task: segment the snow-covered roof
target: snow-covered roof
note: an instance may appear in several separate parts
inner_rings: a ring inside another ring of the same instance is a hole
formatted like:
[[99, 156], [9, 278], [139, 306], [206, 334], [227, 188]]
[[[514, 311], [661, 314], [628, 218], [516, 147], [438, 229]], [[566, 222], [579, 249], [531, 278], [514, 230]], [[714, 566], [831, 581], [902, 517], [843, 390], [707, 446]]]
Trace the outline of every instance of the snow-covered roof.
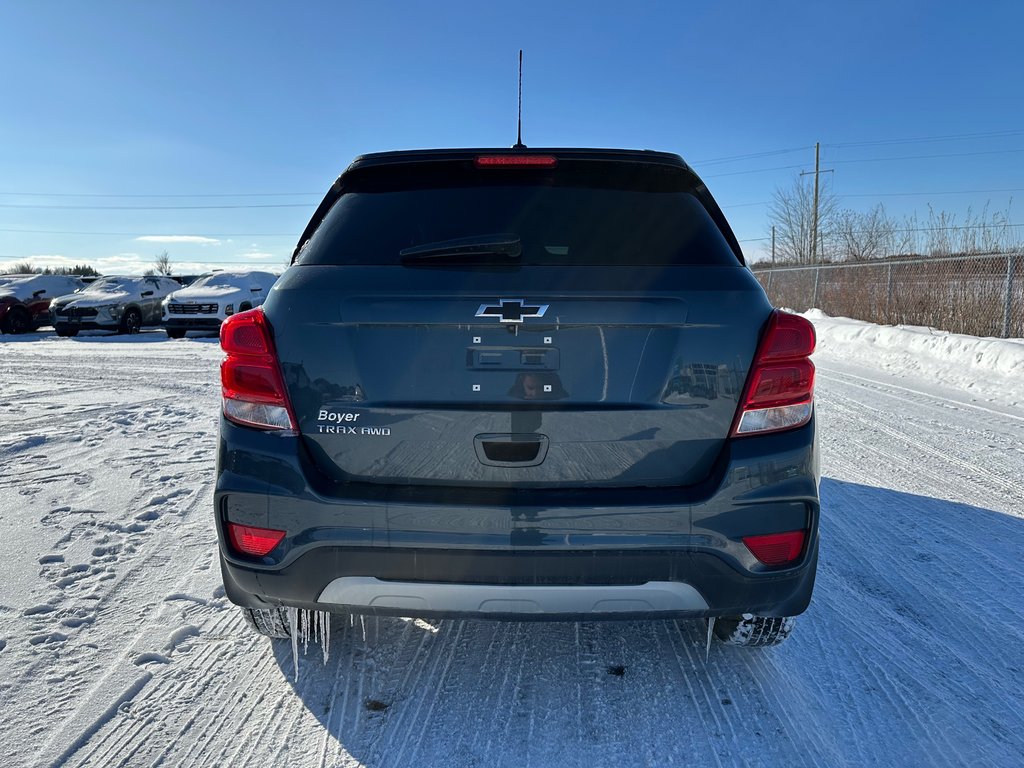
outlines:
[[37, 291], [44, 291], [40, 298], [50, 298], [74, 292], [84, 286], [84, 282], [75, 277], [56, 275], [34, 275], [14, 280], [0, 286], [0, 296], [12, 296], [22, 301], [31, 300]]

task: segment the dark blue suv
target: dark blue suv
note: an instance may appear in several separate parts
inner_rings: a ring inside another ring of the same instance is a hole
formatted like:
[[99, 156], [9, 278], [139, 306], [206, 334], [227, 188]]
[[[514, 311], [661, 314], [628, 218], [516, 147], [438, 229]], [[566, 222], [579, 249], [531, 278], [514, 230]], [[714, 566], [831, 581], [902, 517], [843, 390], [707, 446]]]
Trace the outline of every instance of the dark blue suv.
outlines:
[[783, 641], [811, 598], [818, 552], [819, 474], [813, 403], [813, 328], [804, 318], [774, 310], [745, 263], [734, 235], [704, 184], [677, 155], [645, 151], [568, 149], [384, 152], [360, 157], [334, 183], [301, 237], [292, 262], [261, 308], [233, 315], [221, 329], [223, 401], [215, 506], [225, 589], [260, 633], [284, 637], [293, 629], [288, 609], [422, 617], [470, 616], [502, 619], [707, 618], [722, 641], [764, 646]]

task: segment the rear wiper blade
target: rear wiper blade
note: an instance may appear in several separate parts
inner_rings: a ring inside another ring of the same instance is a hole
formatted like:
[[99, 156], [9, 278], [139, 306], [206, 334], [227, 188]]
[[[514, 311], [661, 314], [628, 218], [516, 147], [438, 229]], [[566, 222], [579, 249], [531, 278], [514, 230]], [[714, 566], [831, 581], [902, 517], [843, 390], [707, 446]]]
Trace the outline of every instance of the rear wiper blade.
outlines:
[[518, 260], [522, 252], [521, 240], [515, 234], [501, 233], [438, 241], [402, 249], [399, 253], [402, 263], [440, 261], [467, 261], [488, 260], [496, 257], [504, 262]]

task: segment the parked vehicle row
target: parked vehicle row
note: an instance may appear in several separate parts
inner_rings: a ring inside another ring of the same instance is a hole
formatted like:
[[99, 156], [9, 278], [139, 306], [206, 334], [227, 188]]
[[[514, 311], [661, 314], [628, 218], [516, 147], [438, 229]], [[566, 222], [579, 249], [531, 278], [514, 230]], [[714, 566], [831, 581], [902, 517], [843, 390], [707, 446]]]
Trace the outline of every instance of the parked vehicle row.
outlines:
[[278, 276], [269, 272], [253, 270], [226, 270], [202, 274], [186, 286], [174, 278], [162, 276], [103, 276], [89, 283], [77, 277], [50, 275], [0, 275], [0, 332], [14, 334], [29, 332], [51, 324], [58, 336], [73, 337], [83, 330], [102, 330], [129, 334], [136, 333], [146, 327], [163, 327], [170, 338], [182, 338], [188, 330], [217, 331], [224, 319], [235, 313], [261, 306]]

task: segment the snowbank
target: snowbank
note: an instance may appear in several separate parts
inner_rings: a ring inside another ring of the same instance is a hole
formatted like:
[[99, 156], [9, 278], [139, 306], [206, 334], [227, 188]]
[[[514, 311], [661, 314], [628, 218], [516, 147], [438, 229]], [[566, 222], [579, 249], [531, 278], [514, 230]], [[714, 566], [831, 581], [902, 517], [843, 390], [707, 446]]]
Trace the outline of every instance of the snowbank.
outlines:
[[832, 318], [816, 308], [801, 314], [814, 323], [818, 336], [818, 356], [860, 363], [882, 368], [898, 376], [916, 376], [936, 384], [988, 395], [1014, 403], [1024, 398], [1024, 339], [981, 338], [914, 326], [886, 326], [840, 317]]

